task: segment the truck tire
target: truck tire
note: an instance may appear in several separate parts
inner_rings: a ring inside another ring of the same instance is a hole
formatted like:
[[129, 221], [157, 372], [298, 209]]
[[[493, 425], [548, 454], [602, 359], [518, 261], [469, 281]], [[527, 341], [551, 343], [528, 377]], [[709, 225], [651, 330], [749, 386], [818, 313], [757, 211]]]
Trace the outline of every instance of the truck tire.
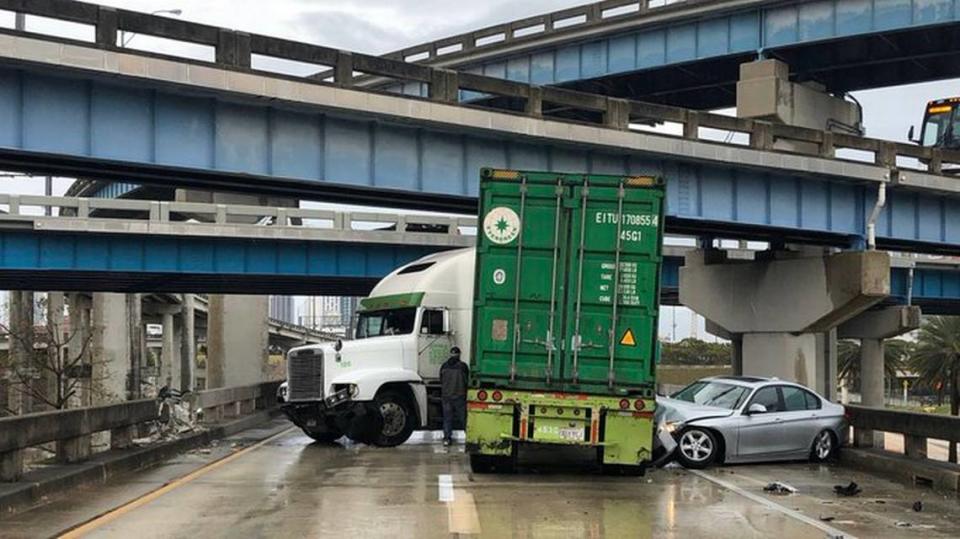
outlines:
[[343, 433], [337, 430], [328, 430], [324, 431], [318, 430], [304, 430], [304, 433], [318, 443], [330, 444], [343, 437]]
[[377, 410], [380, 416], [380, 431], [373, 441], [373, 445], [384, 447], [395, 447], [407, 441], [417, 427], [417, 415], [408, 397], [404, 394], [395, 390], [385, 390], [378, 394], [375, 400]]
[[327, 444], [332, 443], [344, 436], [344, 434], [341, 430], [337, 428], [333, 421], [327, 420], [326, 423], [326, 428], [319, 427], [308, 429], [306, 428], [302, 429], [305, 434], [317, 442]]
[[516, 466], [518, 451], [517, 443], [513, 443], [511, 449], [511, 455], [487, 455], [475, 453], [470, 453], [470, 463], [472, 472], [476, 474], [501, 473], [511, 474], [516, 472]]

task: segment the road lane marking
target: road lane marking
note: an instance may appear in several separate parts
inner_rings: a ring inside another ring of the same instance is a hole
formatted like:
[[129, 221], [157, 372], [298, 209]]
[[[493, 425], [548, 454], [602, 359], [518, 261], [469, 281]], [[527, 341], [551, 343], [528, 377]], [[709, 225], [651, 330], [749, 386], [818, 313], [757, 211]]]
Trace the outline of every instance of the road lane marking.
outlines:
[[819, 520], [814, 519], [803, 514], [798, 511], [785, 507], [770, 500], [764, 497], [745, 490], [731, 483], [699, 470], [688, 469], [687, 472], [706, 480], [775, 511], [779, 512], [787, 516], [816, 528], [826, 533], [829, 538], [858, 539], [853, 535], [832, 527]]
[[200, 468], [184, 476], [174, 480], [138, 498], [120, 506], [75, 527], [58, 536], [61, 539], [74, 539], [82, 537], [134, 510], [153, 501], [167, 493], [196, 479], [251, 452], [296, 429], [291, 427], [250, 446], [235, 452], [220, 459], [207, 464]]
[[480, 523], [473, 495], [468, 492], [460, 491], [456, 496], [454, 501], [447, 504], [448, 516], [448, 525], [449, 533], [453, 534], [472, 535], [481, 535], [481, 530]]
[[452, 476], [448, 474], [440, 474], [438, 477], [438, 498], [440, 502], [454, 502], [454, 493]]

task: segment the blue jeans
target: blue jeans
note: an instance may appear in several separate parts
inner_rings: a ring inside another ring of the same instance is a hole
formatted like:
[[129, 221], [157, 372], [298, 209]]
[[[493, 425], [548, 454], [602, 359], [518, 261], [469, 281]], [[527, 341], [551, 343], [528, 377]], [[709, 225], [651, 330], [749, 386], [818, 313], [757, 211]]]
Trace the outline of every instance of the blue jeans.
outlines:
[[456, 428], [463, 428], [465, 425], [465, 409], [466, 400], [464, 396], [457, 398], [443, 398], [442, 403], [443, 425], [444, 439], [448, 440], [452, 439], [452, 431]]

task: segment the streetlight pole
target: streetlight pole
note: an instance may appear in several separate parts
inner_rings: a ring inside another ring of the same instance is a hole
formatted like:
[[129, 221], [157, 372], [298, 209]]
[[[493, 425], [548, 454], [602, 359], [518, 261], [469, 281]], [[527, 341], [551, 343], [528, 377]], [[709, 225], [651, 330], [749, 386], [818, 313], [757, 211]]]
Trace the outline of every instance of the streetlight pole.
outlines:
[[[120, 32], [120, 47], [123, 48], [127, 46], [132, 39], [136, 37], [137, 34], [133, 33], [128, 34], [122, 30]], [[155, 15], [166, 14], [174, 16], [180, 16], [184, 12], [180, 9], [164, 9], [151, 12], [150, 15]]]

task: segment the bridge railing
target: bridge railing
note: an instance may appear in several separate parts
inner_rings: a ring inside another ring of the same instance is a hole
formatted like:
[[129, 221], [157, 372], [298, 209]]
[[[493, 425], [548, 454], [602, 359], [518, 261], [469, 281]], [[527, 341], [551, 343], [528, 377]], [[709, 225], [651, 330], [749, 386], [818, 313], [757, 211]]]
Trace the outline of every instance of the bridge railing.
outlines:
[[[159, 403], [153, 399], [144, 399], [108, 405], [46, 412], [0, 418], [0, 481], [17, 481], [24, 472], [24, 459], [26, 451], [33, 447], [53, 443], [57, 444], [57, 458], [60, 462], [71, 463], [86, 460], [91, 454], [91, 435], [103, 432], [110, 432], [110, 449], [122, 449], [130, 446], [140, 427], [158, 420]], [[279, 382], [270, 382], [250, 386], [208, 390], [191, 394], [187, 400], [193, 408], [204, 409], [205, 420], [218, 420], [272, 407]]]
[[[717, 130], [745, 134], [751, 148], [827, 159], [866, 162], [891, 169], [891, 182], [900, 180], [897, 174], [901, 168], [941, 175], [944, 169], [960, 166], [960, 152], [928, 148], [888, 141], [746, 119], [622, 99], [552, 87], [545, 87], [405, 62], [411, 55], [400, 58], [379, 57], [141, 13], [68, 0], [0, 0], [0, 9], [70, 21], [94, 28], [93, 46], [125, 53], [175, 59], [186, 64], [211, 65], [207, 62], [123, 48], [118, 42], [118, 32], [130, 32], [207, 46], [214, 49], [214, 65], [224, 69], [267, 73], [272, 77], [377, 92], [356, 86], [358, 77], [372, 75], [402, 82], [420, 83], [428, 87], [428, 100], [451, 105], [476, 106], [560, 121], [598, 124], [611, 129], [624, 130], [635, 129], [638, 124], [680, 124], [683, 138], [723, 145], [731, 144], [704, 131]], [[588, 22], [603, 19], [605, 13], [619, 13], [635, 3], [640, 11], [651, 8], [652, 2], [611, 1], [579, 7], [546, 16], [553, 28], [562, 20], [585, 17]], [[320, 74], [299, 77], [251, 68], [255, 55], [315, 65]], [[473, 104], [460, 103], [462, 92], [478, 92], [489, 99]], [[720, 0], [689, 0], [657, 10], [714, 3]], [[90, 42], [45, 36], [45, 40], [90, 46]], [[34, 33], [3, 30], [0, 32], [28, 37]], [[526, 20], [524, 29], [540, 18]], [[509, 30], [514, 34], [523, 28]]]
[[920, 413], [870, 407], [846, 405], [846, 414], [854, 433], [854, 445], [864, 447], [872, 446], [873, 432], [887, 432], [903, 435], [903, 451], [906, 456], [917, 459], [928, 459], [928, 439], [960, 443], [960, 417], [934, 414]]
[[43, 213], [48, 208], [59, 214], [51, 218], [65, 218], [144, 221], [152, 223], [181, 223], [193, 220], [199, 224], [315, 228], [338, 231], [387, 231], [437, 233], [452, 235], [470, 234], [476, 227], [476, 219], [471, 217], [335, 211], [331, 210], [163, 201], [0, 194], [0, 211], [5, 207], [7, 213], [0, 213], [0, 221], [48, 219]]

